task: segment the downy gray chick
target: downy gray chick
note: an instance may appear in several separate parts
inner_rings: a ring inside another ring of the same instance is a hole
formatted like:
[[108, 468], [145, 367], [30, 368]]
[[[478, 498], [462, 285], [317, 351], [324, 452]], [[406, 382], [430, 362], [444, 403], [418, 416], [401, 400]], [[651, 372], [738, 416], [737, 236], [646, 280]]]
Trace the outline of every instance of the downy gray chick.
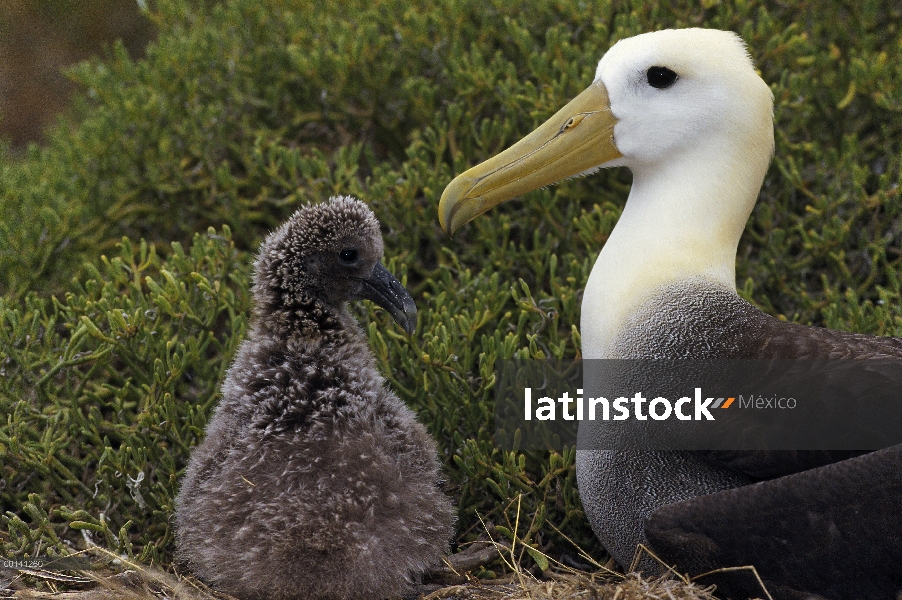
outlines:
[[441, 489], [436, 444], [414, 415], [386, 386], [359, 326], [347, 310], [347, 301], [366, 298], [385, 308], [409, 334], [415, 329], [416, 309], [407, 291], [382, 265], [383, 244], [377, 220], [364, 202], [348, 197], [339, 197], [300, 210], [263, 242], [255, 266], [253, 315], [247, 339], [241, 345], [223, 386], [223, 397], [208, 425], [205, 441], [193, 451], [175, 506], [176, 560], [217, 589], [244, 599], [377, 599], [404, 594], [415, 575], [441, 561], [453, 532], [453, 509]]

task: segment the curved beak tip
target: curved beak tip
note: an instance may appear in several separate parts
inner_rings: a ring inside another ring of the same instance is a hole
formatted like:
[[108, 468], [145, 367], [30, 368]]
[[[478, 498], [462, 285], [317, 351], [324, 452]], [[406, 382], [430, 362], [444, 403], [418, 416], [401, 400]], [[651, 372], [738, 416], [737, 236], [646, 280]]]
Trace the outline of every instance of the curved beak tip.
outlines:
[[382, 264], [377, 262], [369, 279], [362, 279], [362, 288], [356, 298], [368, 299], [389, 312], [393, 319], [410, 335], [415, 331], [417, 318], [417, 311], [414, 301], [408, 292], [394, 276]]
[[531, 191], [601, 166], [621, 155], [614, 142], [613, 129], [617, 121], [611, 111], [607, 91], [600, 82], [595, 82], [531, 133], [506, 150], [457, 176], [444, 190], [439, 205], [439, 219], [442, 229], [451, 236], [463, 225], [500, 203]]
[[451, 181], [442, 193], [438, 209], [440, 226], [451, 238], [459, 228], [480, 214], [483, 204], [481, 197], [471, 197], [467, 196], [479, 180], [469, 177], [466, 172]]
[[403, 322], [399, 319], [399, 323], [408, 335], [413, 335], [416, 329], [417, 323], [417, 309], [412, 299], [408, 298], [404, 305], [404, 317]]

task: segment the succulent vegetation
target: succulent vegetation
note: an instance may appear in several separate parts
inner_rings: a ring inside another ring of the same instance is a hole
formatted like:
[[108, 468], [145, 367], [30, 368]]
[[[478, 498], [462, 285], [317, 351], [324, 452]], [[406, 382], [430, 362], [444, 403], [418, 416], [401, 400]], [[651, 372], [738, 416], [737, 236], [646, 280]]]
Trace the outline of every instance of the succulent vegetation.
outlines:
[[157, 0], [149, 13], [160, 33], [142, 61], [132, 61], [121, 46], [70, 71], [82, 91], [69, 117], [21, 157], [0, 157], [0, 424], [0, 555], [60, 554], [95, 543], [143, 561], [171, 561], [173, 500], [191, 448], [200, 440], [229, 361], [246, 328], [252, 255], [263, 236], [299, 206], [341, 193], [367, 200], [383, 224], [388, 268], [404, 280], [420, 308], [419, 329], [410, 339], [379, 310], [363, 302], [357, 309], [383, 373], [439, 441], [448, 484], [459, 510], [459, 542], [484, 533], [481, 519], [522, 546], [538, 567], [569, 547], [565, 535], [603, 560], [582, 512], [574, 477], [574, 450], [545, 453], [502, 452], [493, 441], [494, 362], [503, 358], [578, 358], [580, 294], [597, 253], [615, 223], [630, 187], [629, 172], [615, 169], [532, 193], [466, 226], [452, 241], [440, 231], [436, 215], [438, 196], [454, 175], [512, 144], [590, 83], [599, 57], [617, 40], [662, 27], [704, 26], [740, 32], [775, 97], [777, 153], [740, 247], [737, 276], [742, 295], [770, 313], [792, 321], [883, 335], [902, 335], [902, 200], [899, 196], [902, 125], [902, 7], [886, 0], [777, 2], [747, 0], [688, 2], [542, 0], [523, 6], [499, 0], [435, 3], [383, 0], [326, 3], [301, 0], [228, 0], [218, 3]]

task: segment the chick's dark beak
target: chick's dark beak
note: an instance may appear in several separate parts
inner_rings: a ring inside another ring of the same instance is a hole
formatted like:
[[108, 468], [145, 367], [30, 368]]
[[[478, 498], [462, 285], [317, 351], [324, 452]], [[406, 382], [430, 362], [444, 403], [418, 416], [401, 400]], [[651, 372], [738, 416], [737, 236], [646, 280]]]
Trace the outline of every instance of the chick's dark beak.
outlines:
[[417, 310], [413, 300], [407, 291], [395, 277], [380, 263], [377, 262], [369, 279], [362, 280], [363, 285], [358, 297], [372, 301], [389, 312], [399, 325], [410, 335], [415, 331], [416, 325]]

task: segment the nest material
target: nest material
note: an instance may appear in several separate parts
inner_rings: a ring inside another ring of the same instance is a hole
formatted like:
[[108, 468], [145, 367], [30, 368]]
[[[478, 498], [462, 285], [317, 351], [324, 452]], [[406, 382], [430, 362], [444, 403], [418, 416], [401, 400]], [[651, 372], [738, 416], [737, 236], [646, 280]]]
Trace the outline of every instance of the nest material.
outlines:
[[[474, 544], [462, 552], [448, 557], [445, 564], [428, 575], [432, 580], [445, 583], [424, 585], [404, 600], [717, 600], [714, 586], [703, 586], [669, 569], [663, 576], [649, 578], [634, 572], [623, 574], [593, 562], [598, 571], [588, 572], [567, 567], [551, 559], [555, 564], [537, 577], [511, 560], [513, 547], [494, 541]], [[75, 600], [237, 600], [233, 596], [214, 591], [193, 577], [167, 572], [157, 567], [137, 564], [98, 547], [90, 549], [113, 563], [96, 570], [70, 575], [45, 571], [20, 571], [11, 577], [7, 572], [0, 582], [0, 598]], [[486, 580], [473, 577], [468, 571], [498, 560], [499, 556], [510, 572], [499, 578]], [[640, 547], [636, 553], [645, 552], [656, 559], [647, 549]], [[762, 599], [771, 597], [762, 586]]]
[[[441, 587], [427, 594], [421, 593], [416, 596], [422, 600], [685, 600], [716, 600], [712, 587], [704, 587], [669, 576], [647, 579], [635, 573], [624, 576], [620, 581], [612, 581], [607, 573], [583, 574], [579, 575], [552, 573], [548, 579], [515, 581], [516, 576], [486, 581], [475, 579], [460, 584]], [[91, 577], [90, 589], [75, 591], [39, 591], [30, 585], [20, 585], [16, 591], [10, 590], [6, 597], [25, 599], [87, 600], [235, 600], [230, 596], [215, 592], [192, 578], [170, 574], [153, 567], [141, 567], [137, 570], [131, 568], [120, 573]]]

